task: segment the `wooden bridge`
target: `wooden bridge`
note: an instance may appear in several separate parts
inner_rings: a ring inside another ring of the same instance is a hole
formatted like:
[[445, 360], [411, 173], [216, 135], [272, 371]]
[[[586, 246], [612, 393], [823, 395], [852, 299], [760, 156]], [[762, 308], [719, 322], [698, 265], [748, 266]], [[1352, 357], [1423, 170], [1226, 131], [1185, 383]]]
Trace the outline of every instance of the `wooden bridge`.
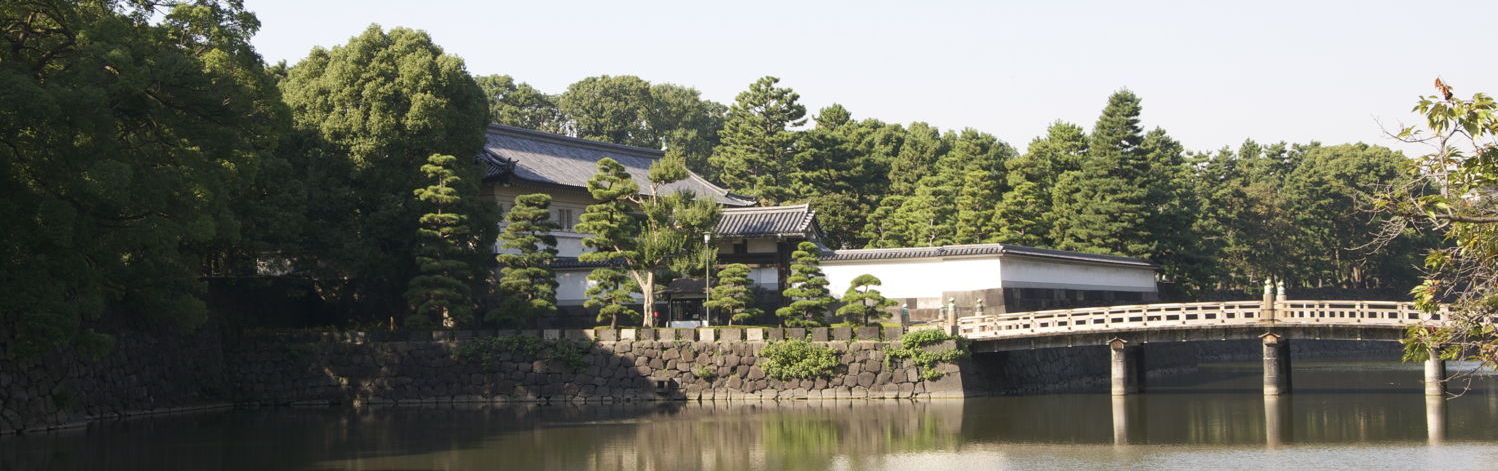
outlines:
[[[1398, 341], [1410, 325], [1440, 325], [1451, 316], [1446, 307], [1434, 313], [1419, 312], [1412, 303], [1379, 301], [1304, 301], [1267, 299], [1263, 301], [1244, 301], [1129, 305], [981, 315], [946, 320], [946, 329], [974, 341], [974, 352], [990, 352], [1089, 345], [1108, 345], [1112, 362], [1112, 394], [1121, 395], [1137, 392], [1142, 368], [1139, 348], [1147, 343], [1247, 339], [1259, 339], [1263, 342], [1264, 394], [1273, 395], [1290, 392], [1290, 339], [1378, 341]], [[1444, 395], [1445, 362], [1433, 359], [1426, 361], [1426, 395]]]

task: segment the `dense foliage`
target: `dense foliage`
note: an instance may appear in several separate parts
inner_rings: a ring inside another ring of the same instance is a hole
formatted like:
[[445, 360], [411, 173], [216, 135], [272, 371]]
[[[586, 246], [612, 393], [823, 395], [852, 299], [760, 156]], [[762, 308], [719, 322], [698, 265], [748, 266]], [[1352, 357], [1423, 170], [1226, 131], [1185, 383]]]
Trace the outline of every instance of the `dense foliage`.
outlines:
[[890, 313], [885, 309], [899, 304], [894, 300], [886, 299], [879, 290], [874, 288], [881, 285], [881, 281], [873, 275], [863, 274], [853, 279], [840, 301], [845, 304], [837, 310], [837, 314], [844, 317], [850, 322], [856, 321], [862, 325], [878, 325], [880, 320], [890, 317]]
[[[953, 362], [970, 356], [966, 339], [937, 330], [924, 330], [906, 333], [902, 336], [898, 347], [889, 347], [886, 351], [886, 363], [907, 359], [913, 363], [920, 372], [921, 377], [926, 380], [934, 380], [942, 377], [946, 374], [938, 368], [941, 364]], [[938, 346], [948, 341], [955, 343], [953, 348], [943, 349]]]
[[827, 325], [827, 313], [835, 302], [828, 289], [829, 282], [821, 270], [819, 258], [820, 250], [816, 244], [803, 240], [791, 254], [790, 276], [786, 280], [787, 288], [782, 292], [790, 303], [776, 310], [776, 315], [781, 318], [782, 324], [788, 327], [815, 327]]
[[732, 325], [736, 322], [744, 322], [762, 314], [762, 310], [753, 306], [754, 298], [751, 290], [753, 282], [749, 277], [750, 266], [739, 263], [725, 265], [719, 272], [716, 284], [711, 288], [711, 299], [703, 303], [705, 307], [719, 312], [728, 319], [728, 325]]
[[551, 201], [551, 195], [536, 193], [516, 196], [512, 209], [504, 216], [507, 224], [499, 236], [500, 248], [508, 251], [495, 256], [501, 267], [497, 287], [501, 294], [499, 305], [487, 315], [489, 321], [502, 326], [518, 326], [557, 312], [556, 291], [558, 284], [551, 266], [557, 255], [557, 239], [552, 233], [558, 225], [550, 219], [549, 209]]
[[840, 365], [838, 352], [831, 347], [799, 339], [770, 342], [759, 354], [761, 368], [767, 376], [784, 381], [794, 379], [811, 379], [831, 376]]

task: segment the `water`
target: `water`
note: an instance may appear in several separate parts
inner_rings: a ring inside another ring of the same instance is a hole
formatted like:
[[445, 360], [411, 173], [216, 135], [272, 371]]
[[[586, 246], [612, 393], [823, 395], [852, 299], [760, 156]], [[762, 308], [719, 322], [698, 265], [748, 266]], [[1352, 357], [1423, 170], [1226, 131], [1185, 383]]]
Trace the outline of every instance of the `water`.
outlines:
[[962, 401], [894, 402], [808, 402], [698, 405], [677, 403], [641, 405], [267, 409], [161, 417], [97, 424], [82, 431], [0, 438], [0, 469], [245, 470], [601, 469], [606, 470], [1081, 469], [1498, 469], [1498, 377], [1479, 373], [1464, 396], [1447, 401], [1427, 401], [1421, 393], [1420, 364], [1296, 362], [1294, 394], [1269, 400], [1260, 395], [1257, 364], [1206, 365], [1197, 373], [1151, 382], [1146, 394], [1119, 399], [1100, 394], [983, 398]]

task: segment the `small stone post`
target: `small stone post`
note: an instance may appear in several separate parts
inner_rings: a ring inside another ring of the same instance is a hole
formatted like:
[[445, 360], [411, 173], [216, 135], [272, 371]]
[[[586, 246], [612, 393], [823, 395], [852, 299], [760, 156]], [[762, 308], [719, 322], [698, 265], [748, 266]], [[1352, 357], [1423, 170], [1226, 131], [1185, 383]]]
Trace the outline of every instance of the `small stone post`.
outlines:
[[1291, 368], [1290, 353], [1287, 340], [1274, 333], [1266, 333], [1261, 336], [1263, 347], [1263, 393], [1267, 396], [1275, 396], [1283, 394], [1289, 394], [1291, 390]]
[[984, 299], [980, 298], [976, 300], [975, 307], [975, 316], [984, 316]]
[[958, 324], [955, 297], [953, 297], [948, 299], [946, 310], [946, 318], [945, 320], [948, 335], [956, 335], [958, 332]]
[[1287, 294], [1284, 281], [1279, 279], [1276, 284], [1276, 299], [1275, 299], [1277, 303], [1283, 303], [1287, 301]]
[[1110, 391], [1113, 396], [1121, 396], [1139, 392], [1139, 375], [1143, 373], [1138, 369], [1138, 347], [1129, 347], [1126, 340], [1115, 338], [1109, 341], [1111, 374], [1110, 379]]
[[1446, 372], [1445, 361], [1440, 358], [1434, 348], [1430, 354], [1424, 364], [1424, 384], [1425, 396], [1430, 397], [1443, 397], [1446, 393]]
[[899, 315], [899, 321], [902, 328], [910, 326], [910, 311], [908, 305], [902, 304], [900, 308]]

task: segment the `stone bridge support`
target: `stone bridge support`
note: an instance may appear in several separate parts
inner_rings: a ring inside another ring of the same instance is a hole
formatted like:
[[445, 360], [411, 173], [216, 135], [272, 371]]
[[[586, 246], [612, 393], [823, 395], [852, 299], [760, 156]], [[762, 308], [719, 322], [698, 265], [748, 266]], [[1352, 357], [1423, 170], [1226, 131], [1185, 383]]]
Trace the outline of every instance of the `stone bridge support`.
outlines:
[[1287, 339], [1273, 333], [1266, 333], [1261, 336], [1263, 347], [1263, 394], [1267, 396], [1277, 396], [1283, 394], [1289, 394], [1291, 390], [1291, 356]]
[[1138, 346], [1130, 346], [1126, 340], [1115, 338], [1108, 342], [1111, 359], [1111, 394], [1116, 397], [1140, 392], [1143, 383], [1142, 379], [1144, 374], [1142, 348]]
[[1424, 365], [1424, 388], [1426, 397], [1440, 397], [1446, 395], [1446, 383], [1447, 375], [1445, 362], [1432, 352], [1428, 357]]

